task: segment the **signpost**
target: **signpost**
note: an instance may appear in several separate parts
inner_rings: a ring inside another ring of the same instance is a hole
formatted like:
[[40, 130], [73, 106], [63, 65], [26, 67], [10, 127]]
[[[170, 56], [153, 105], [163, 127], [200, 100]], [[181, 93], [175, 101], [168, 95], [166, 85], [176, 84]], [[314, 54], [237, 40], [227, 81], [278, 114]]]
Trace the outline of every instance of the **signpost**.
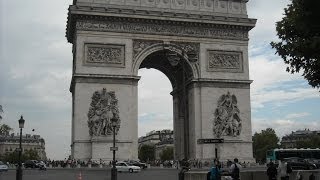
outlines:
[[224, 143], [224, 139], [198, 139], [197, 142], [199, 144], [213, 144], [220, 143]]
[[[224, 139], [218, 138], [220, 139], [198, 139], [197, 142], [199, 144], [217, 144], [224, 143]], [[215, 146], [215, 157], [217, 160], [218, 156], [218, 150]]]

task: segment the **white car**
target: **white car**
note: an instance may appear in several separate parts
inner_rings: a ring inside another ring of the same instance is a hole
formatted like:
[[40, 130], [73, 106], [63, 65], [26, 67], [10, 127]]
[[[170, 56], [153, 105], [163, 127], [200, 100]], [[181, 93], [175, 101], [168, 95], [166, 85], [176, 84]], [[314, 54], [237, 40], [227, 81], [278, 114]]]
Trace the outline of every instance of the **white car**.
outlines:
[[4, 171], [8, 171], [8, 166], [1, 161], [0, 162], [0, 172]]
[[137, 166], [135, 166], [125, 162], [117, 162], [116, 164], [116, 168], [118, 172], [131, 172], [129, 173], [136, 172], [140, 172], [141, 170], [141, 168]]

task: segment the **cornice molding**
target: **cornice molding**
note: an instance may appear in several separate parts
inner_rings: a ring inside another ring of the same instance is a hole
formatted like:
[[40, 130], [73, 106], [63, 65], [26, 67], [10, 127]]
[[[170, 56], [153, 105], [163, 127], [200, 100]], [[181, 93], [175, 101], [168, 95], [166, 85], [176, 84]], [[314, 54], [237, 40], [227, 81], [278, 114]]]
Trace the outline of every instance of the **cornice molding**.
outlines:
[[87, 83], [106, 84], [116, 84], [133, 85], [137, 86], [139, 79], [140, 81], [140, 76], [122, 75], [113, 75], [95, 74], [74, 74], [71, 81], [70, 87], [69, 91], [73, 93], [74, 92], [75, 84], [78, 83]]
[[110, 32], [131, 33], [181, 36], [194, 37], [214, 38], [219, 39], [225, 39], [248, 40], [248, 31], [254, 27], [257, 19], [242, 18], [238, 17], [216, 16], [208, 14], [196, 14], [178, 13], [159, 11], [153, 11], [129, 9], [92, 7], [71, 5], [69, 10], [66, 35], [68, 42], [73, 43], [74, 34], [76, 30]]

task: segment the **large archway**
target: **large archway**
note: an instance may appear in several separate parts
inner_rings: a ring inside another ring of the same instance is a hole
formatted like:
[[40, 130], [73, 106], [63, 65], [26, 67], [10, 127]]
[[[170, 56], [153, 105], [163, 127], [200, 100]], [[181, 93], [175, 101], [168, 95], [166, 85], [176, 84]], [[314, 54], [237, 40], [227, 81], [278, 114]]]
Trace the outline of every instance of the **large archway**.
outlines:
[[[145, 58], [140, 62], [139, 68], [153, 68], [158, 70], [167, 76], [171, 83], [173, 90], [171, 94], [173, 98], [173, 113], [174, 145], [175, 149], [174, 153], [175, 159], [189, 158], [189, 146], [189, 130], [188, 113], [189, 115], [188, 107], [187, 86], [194, 77], [193, 72], [188, 60], [180, 54], [176, 52], [171, 50], [167, 50], [163, 49], [163, 45], [159, 45], [152, 48], [157, 49], [161, 49], [163, 50], [153, 51], [151, 49], [142, 53], [150, 54], [146, 56], [142, 56]], [[179, 50], [179, 51], [184, 53], [183, 50]]]
[[139, 79], [138, 72], [139, 68], [154, 68], [164, 73], [170, 80], [172, 87], [174, 129], [175, 155], [176, 159], [212, 159], [216, 157], [222, 160], [232, 159], [236, 157], [243, 161], [253, 161], [252, 152], [250, 90], [248, 55], [248, 31], [254, 27], [256, 20], [247, 18], [246, 0], [201, 0], [197, 1], [183, 0], [164, 1], [124, 0], [97, 1], [75, 0], [69, 9], [67, 28], [67, 40], [73, 44], [73, 76], [70, 88], [72, 95], [72, 133], [71, 146], [72, 158], [86, 160], [111, 159], [113, 153], [105, 149], [112, 146], [112, 135], [111, 121], [116, 121], [117, 143], [118, 148], [117, 159], [138, 159], [138, 136], [137, 129], [138, 117], [137, 102], [138, 98], [137, 87]]

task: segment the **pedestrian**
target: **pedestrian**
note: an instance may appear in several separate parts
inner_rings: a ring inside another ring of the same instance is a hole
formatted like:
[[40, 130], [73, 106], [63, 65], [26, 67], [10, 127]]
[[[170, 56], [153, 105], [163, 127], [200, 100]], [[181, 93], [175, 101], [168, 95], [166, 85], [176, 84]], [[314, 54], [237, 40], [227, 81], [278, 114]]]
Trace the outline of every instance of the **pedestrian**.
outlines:
[[280, 175], [280, 179], [283, 180], [289, 180], [289, 175], [287, 171], [287, 163], [280, 160], [279, 163], [278, 172], [279, 172], [278, 174]]
[[240, 180], [240, 170], [242, 167], [239, 163], [238, 159], [236, 158], [235, 157], [234, 161], [230, 167], [230, 171], [232, 179], [235, 180]]
[[296, 180], [303, 180], [303, 178], [301, 174], [301, 170], [300, 169], [297, 173], [296, 178]]
[[314, 173], [311, 173], [310, 177], [309, 175], [309, 180], [315, 180], [315, 178]]
[[270, 161], [269, 166], [267, 170], [267, 174], [269, 178], [269, 180], [276, 180], [277, 178], [277, 169], [272, 161], [271, 163]]
[[221, 171], [219, 167], [219, 163], [220, 164], [218, 160], [216, 158], [213, 163], [213, 165], [210, 172], [210, 180], [221, 180]]

